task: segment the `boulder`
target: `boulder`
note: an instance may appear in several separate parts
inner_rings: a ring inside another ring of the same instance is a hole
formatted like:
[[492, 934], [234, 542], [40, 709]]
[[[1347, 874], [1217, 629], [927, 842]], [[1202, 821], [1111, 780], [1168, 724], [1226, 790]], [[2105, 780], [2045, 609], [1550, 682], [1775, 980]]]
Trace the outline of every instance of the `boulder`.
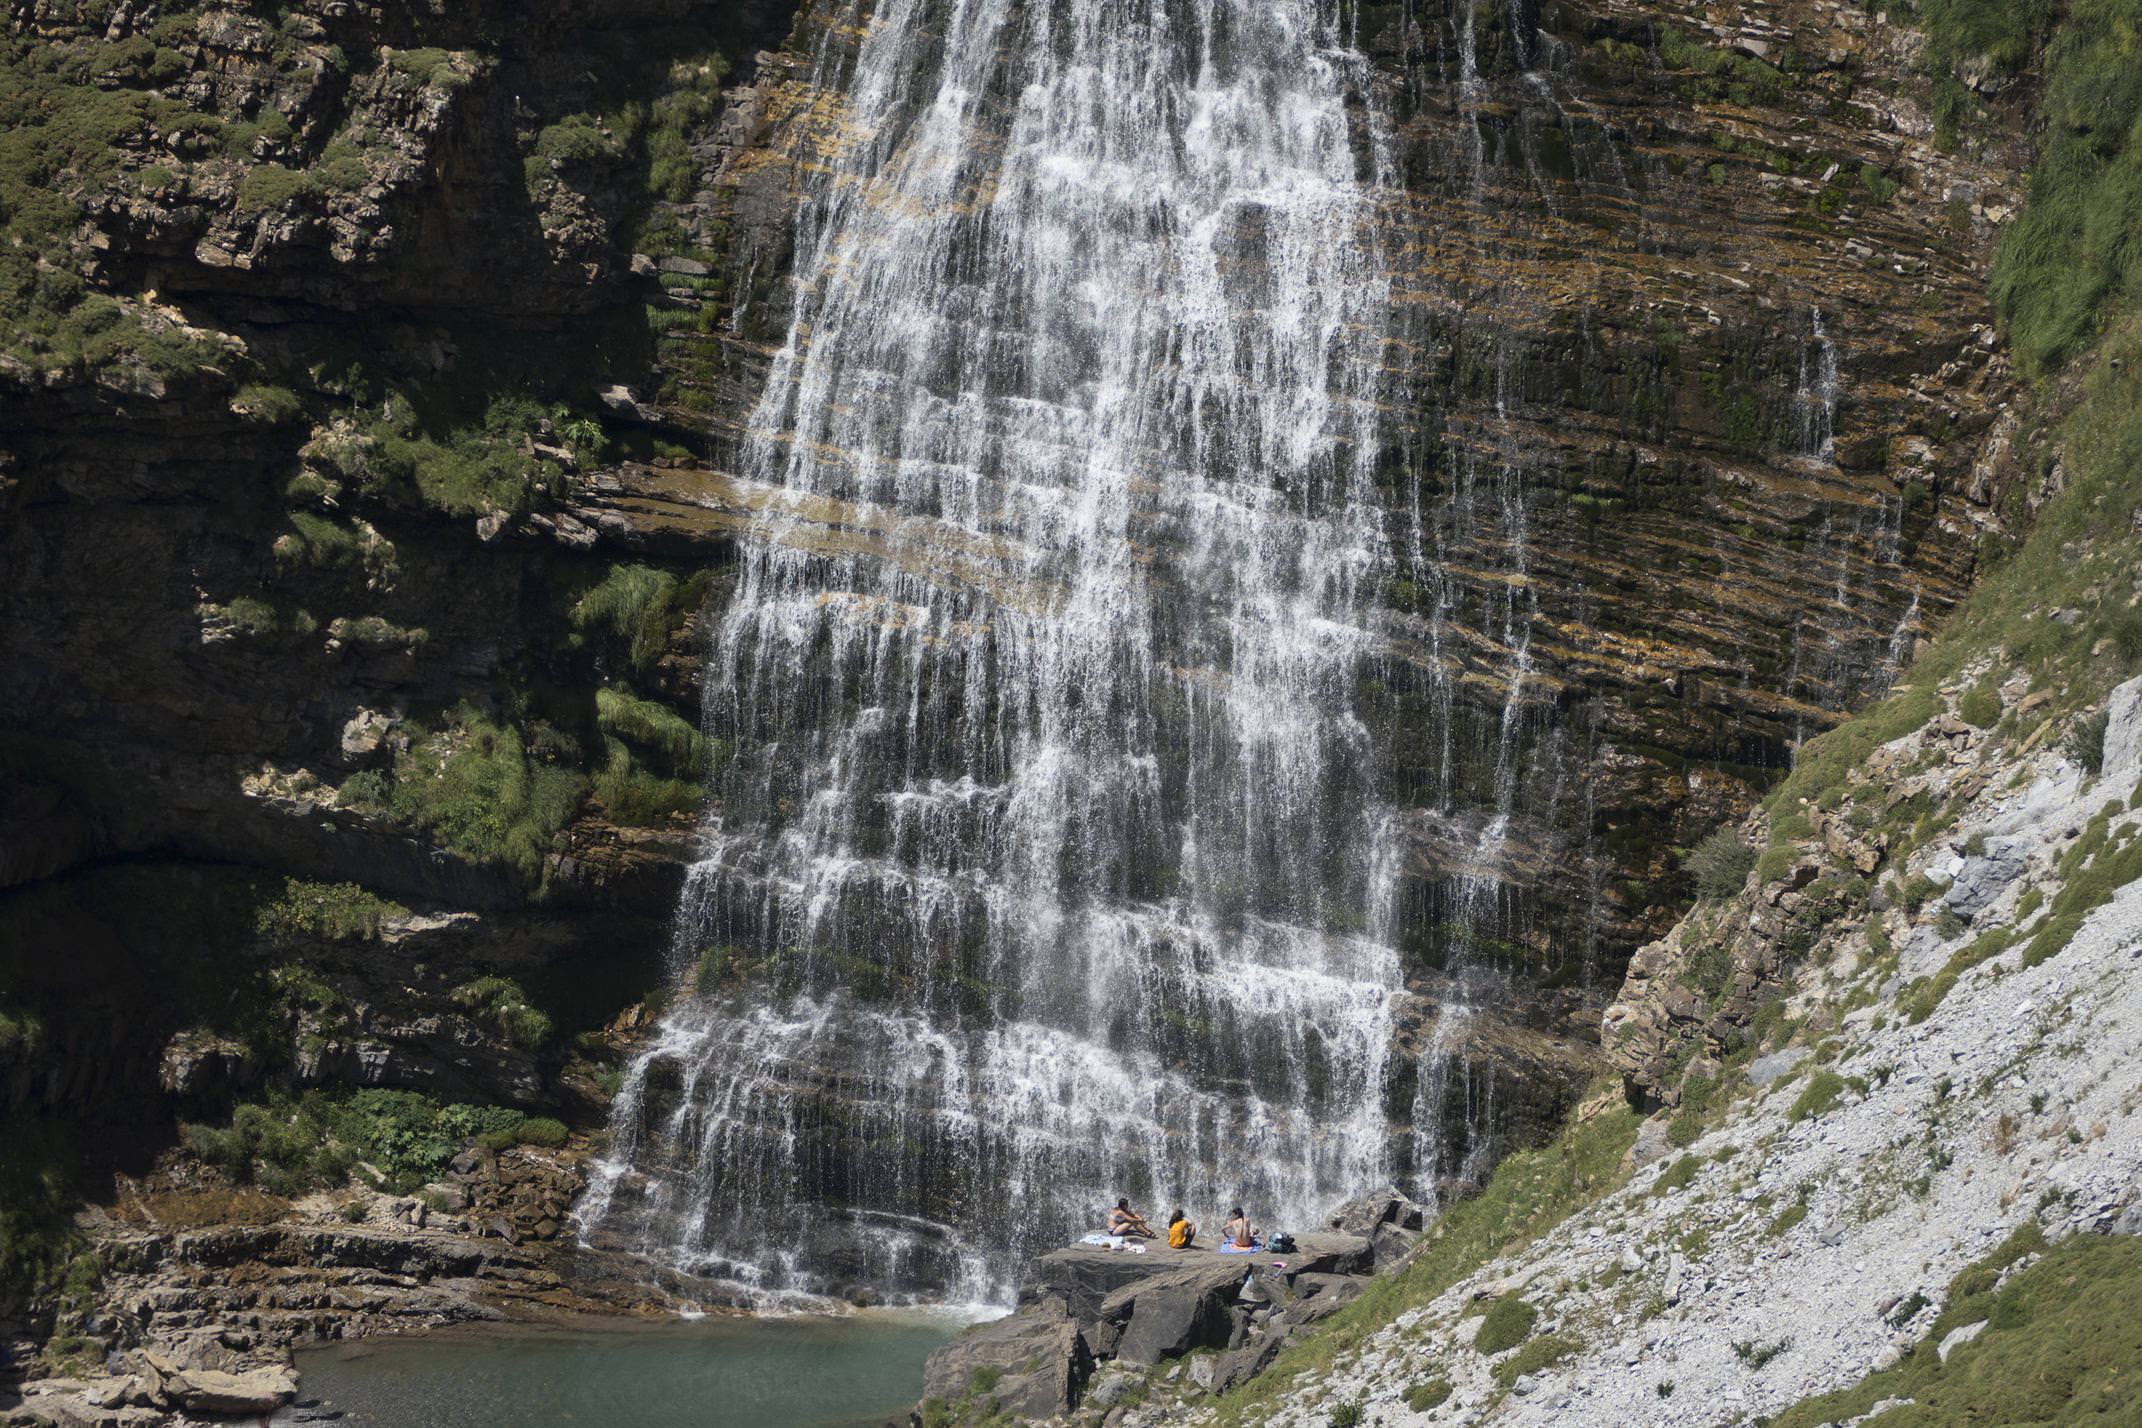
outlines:
[[1273, 1362], [1288, 1342], [1288, 1335], [1281, 1329], [1267, 1331], [1264, 1335], [1240, 1348], [1225, 1353], [1216, 1358], [1212, 1392], [1221, 1394], [1259, 1374]]
[[1984, 1332], [1988, 1321], [1983, 1320], [1956, 1328], [1943, 1337], [1937, 1347], [1937, 1356], [1942, 1363], [1946, 1363], [1953, 1351], [1970, 1342]]
[[985, 1396], [1011, 1415], [1039, 1419], [1066, 1413], [1073, 1409], [1093, 1367], [1078, 1329], [1059, 1300], [1036, 1301], [1005, 1318], [972, 1327], [931, 1354], [925, 1365], [925, 1396], [955, 1401], [971, 1393], [979, 1370], [1002, 1370]]
[[1403, 1229], [1392, 1223], [1377, 1225], [1370, 1238], [1375, 1271], [1382, 1272], [1402, 1262], [1411, 1252], [1421, 1237], [1421, 1231]]
[[1983, 855], [1966, 858], [1943, 898], [1944, 905], [1963, 918], [1973, 918], [1998, 898], [2025, 870], [2038, 840], [2025, 837], [1994, 837], [1986, 840]]
[[1213, 1260], [1156, 1275], [1116, 1293], [1101, 1306], [1100, 1318], [1124, 1325], [1115, 1356], [1129, 1364], [1152, 1365], [1198, 1348], [1224, 1348], [1233, 1329], [1229, 1311], [1248, 1272], [1246, 1266], [1216, 1256]]
[[1667, 1117], [1655, 1116], [1641, 1123], [1627, 1156], [1632, 1168], [1639, 1168], [1664, 1158], [1672, 1148], [1667, 1138], [1668, 1125]]
[[1358, 1297], [1365, 1289], [1366, 1281], [1357, 1276], [1325, 1274], [1303, 1274], [1295, 1277], [1292, 1288], [1301, 1299], [1322, 1299], [1342, 1305]]
[[1332, 1213], [1327, 1222], [1330, 1228], [1355, 1237], [1372, 1238], [1378, 1226], [1390, 1225], [1402, 1230], [1420, 1231], [1429, 1219], [1429, 1212], [1394, 1187], [1388, 1186], [1348, 1202]]
[[171, 1377], [165, 1386], [170, 1395], [188, 1412], [232, 1416], [266, 1416], [296, 1397], [296, 1378], [290, 1369], [280, 1367], [262, 1368], [239, 1372], [190, 1367]]
[[2108, 787], [2131, 788], [2135, 779], [2142, 774], [2142, 675], [2116, 686], [2107, 701], [2107, 725], [2104, 739], [2101, 776]]
[[1747, 1075], [1751, 1084], [1761, 1087], [1770, 1085], [1789, 1074], [1811, 1054], [1804, 1048], [1789, 1048], [1754, 1059], [1748, 1066]]

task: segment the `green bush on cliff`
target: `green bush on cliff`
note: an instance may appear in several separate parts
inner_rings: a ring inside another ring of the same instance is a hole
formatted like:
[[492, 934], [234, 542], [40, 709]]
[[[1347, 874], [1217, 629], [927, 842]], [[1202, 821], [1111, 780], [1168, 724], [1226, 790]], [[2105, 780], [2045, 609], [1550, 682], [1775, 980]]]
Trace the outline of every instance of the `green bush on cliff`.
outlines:
[[579, 645], [593, 641], [616, 650], [633, 673], [646, 674], [667, 651], [684, 621], [705, 604], [711, 579], [704, 571], [683, 582], [670, 572], [646, 565], [621, 563], [611, 567], [601, 581], [577, 596], [567, 614]]
[[616, 756], [594, 775], [593, 791], [610, 823], [627, 827], [658, 827], [695, 812], [706, 802], [705, 786], [692, 781], [663, 777], [637, 767], [621, 744], [616, 746]]
[[507, 866], [532, 880], [538, 877], [552, 837], [572, 817], [587, 787], [585, 778], [576, 771], [531, 760], [518, 729], [489, 721], [464, 704], [455, 711], [447, 727], [417, 739], [398, 760], [388, 807], [394, 816], [433, 835], [444, 846], [474, 862]]
[[544, 415], [539, 405], [518, 397], [495, 397], [482, 406], [480, 421], [429, 410], [400, 391], [390, 391], [361, 424], [361, 434], [370, 440], [336, 442], [325, 453], [339, 475], [386, 499], [451, 515], [520, 514], [562, 489], [563, 471], [557, 462], [534, 454], [531, 446]]
[[675, 62], [669, 71], [667, 91], [654, 102], [644, 140], [647, 163], [647, 188], [654, 197], [682, 204], [691, 198], [699, 176], [699, 162], [688, 147], [691, 133], [708, 121], [716, 110], [721, 83], [730, 71], [729, 61], [717, 52]]
[[636, 696], [629, 690], [606, 686], [596, 691], [597, 725], [604, 733], [613, 735], [653, 754], [664, 766], [679, 774], [698, 774], [705, 769], [709, 745], [702, 732], [667, 705]]
[[342, 1186], [363, 1165], [378, 1171], [377, 1186], [403, 1193], [443, 1173], [452, 1157], [471, 1142], [501, 1131], [518, 1131], [526, 1118], [511, 1108], [455, 1104], [443, 1106], [419, 1092], [369, 1087], [338, 1099], [316, 1089], [296, 1096], [273, 1092], [266, 1101], [236, 1105], [228, 1126], [187, 1125], [184, 1132], [187, 1146], [201, 1159], [220, 1168], [240, 1183], [255, 1183], [275, 1194], [290, 1196]]
[[242, 217], [280, 211], [299, 199], [314, 196], [318, 190], [315, 181], [306, 173], [275, 163], [260, 163], [249, 168], [237, 189], [236, 210]]
[[0, 1144], [7, 1148], [0, 1156], [0, 1315], [11, 1317], [33, 1306], [48, 1307], [66, 1283], [83, 1247], [71, 1221], [75, 1202], [69, 1171], [76, 1158], [67, 1130], [59, 1122], [23, 1109], [0, 1112]]
[[1581, 1351], [1583, 1346], [1575, 1339], [1564, 1334], [1550, 1333], [1529, 1340], [1515, 1353], [1492, 1368], [1491, 1375], [1499, 1383], [1508, 1385], [1527, 1375], [1539, 1372]]
[[554, 1149], [565, 1146], [569, 1133], [563, 1123], [553, 1118], [535, 1117], [522, 1121], [517, 1128], [517, 1134], [521, 1143]]
[[286, 877], [280, 895], [259, 905], [255, 914], [256, 926], [261, 935], [278, 938], [311, 936], [335, 940], [377, 937], [386, 919], [408, 915], [407, 908], [353, 883], [327, 884]]
[[[1991, 289], [2021, 367], [2030, 375], [2048, 375], [2091, 338], [2104, 314], [2117, 310], [2116, 300], [2132, 296], [2142, 269], [2142, 146], [2136, 143], [2135, 124], [2142, 111], [2142, 68], [2136, 64], [2134, 35], [2142, 17], [2139, 0], [2073, 0], [2046, 53], [2040, 154], [2032, 172], [2028, 201], [1999, 246]], [[2017, 26], [2043, 12], [2042, 4], [2017, 7]], [[1980, 0], [1982, 9], [2009, 9]]]
[[549, 1016], [532, 1005], [518, 983], [509, 978], [487, 974], [458, 987], [449, 996], [454, 1005], [490, 1020], [515, 1048], [532, 1052], [549, 1040], [553, 1029]]
[[1756, 852], [1734, 828], [1728, 826], [1716, 829], [1695, 846], [1688, 855], [1686, 866], [1694, 878], [1699, 898], [1706, 900], [1721, 900], [1739, 892], [1756, 861]]
[[425, 47], [412, 49], [388, 51], [385, 56], [392, 69], [432, 87], [457, 88], [467, 83], [470, 76], [455, 67], [456, 53], [441, 48]]

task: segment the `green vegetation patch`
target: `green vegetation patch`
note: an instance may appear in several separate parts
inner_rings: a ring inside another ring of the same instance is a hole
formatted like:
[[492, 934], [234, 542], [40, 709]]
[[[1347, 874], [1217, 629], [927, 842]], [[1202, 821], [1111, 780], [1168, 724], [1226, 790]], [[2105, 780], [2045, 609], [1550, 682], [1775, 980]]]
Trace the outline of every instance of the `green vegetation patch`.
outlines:
[[1567, 1335], [1552, 1333], [1530, 1339], [1515, 1353], [1492, 1368], [1490, 1373], [1498, 1382], [1507, 1385], [1526, 1375], [1541, 1371], [1579, 1352], [1583, 1345]]
[[1652, 1186], [1652, 1193], [1656, 1196], [1678, 1192], [1690, 1185], [1700, 1171], [1703, 1161], [1698, 1157], [1690, 1155], [1682, 1157], [1658, 1175]]
[[1814, 1072], [1788, 1112], [1789, 1122], [1796, 1123], [1823, 1115], [1834, 1109], [1848, 1090], [1864, 1093], [1868, 1083], [1858, 1078], [1845, 1076], [1825, 1068]]
[[327, 884], [286, 877], [281, 894], [260, 904], [255, 911], [255, 926], [262, 935], [275, 938], [316, 937], [337, 940], [377, 938], [384, 923], [390, 918], [408, 916], [409, 909], [353, 883]]
[[553, 1029], [550, 1017], [532, 1004], [516, 980], [496, 975], [486, 975], [459, 986], [449, 995], [454, 1005], [492, 1022], [513, 1046], [524, 1051], [535, 1051], [550, 1039]]
[[1404, 1400], [1410, 1410], [1417, 1413], [1425, 1413], [1448, 1401], [1453, 1392], [1453, 1386], [1447, 1379], [1437, 1378], [1413, 1385], [1405, 1391]]
[[241, 1183], [256, 1183], [276, 1194], [290, 1196], [342, 1186], [363, 1163], [378, 1172], [373, 1187], [404, 1194], [443, 1173], [456, 1153], [481, 1137], [516, 1134], [528, 1119], [512, 1108], [441, 1104], [418, 1092], [368, 1087], [338, 1099], [318, 1090], [295, 1096], [277, 1094], [264, 1101], [237, 1105], [227, 1126], [187, 1125], [184, 1136], [191, 1151]]
[[[2039, 156], [2031, 175], [2028, 202], [2002, 239], [1992, 275], [1992, 295], [2021, 367], [2029, 375], [2049, 375], [2098, 334], [2101, 317], [2134, 293], [2142, 252], [2142, 147], [2135, 142], [2137, 120], [2142, 117], [2142, 67], [2137, 64], [2135, 37], [2142, 15], [2138, 0], [2072, 0], [2046, 53]], [[1972, 9], [2006, 61], [2027, 53], [2028, 32], [2050, 8], [2041, 0], [2011, 6], [1988, 0], [1947, 0], [1942, 9]]]
[[1496, 1355], [1515, 1347], [1529, 1336], [1538, 1318], [1538, 1308], [1518, 1296], [1507, 1295], [1493, 1301], [1482, 1318], [1474, 1337], [1474, 1348], [1484, 1355]]
[[711, 577], [702, 573], [682, 582], [670, 572], [642, 564], [622, 563], [610, 567], [601, 580], [578, 596], [569, 608], [568, 619], [578, 645], [595, 645], [614, 653], [624, 667], [641, 676], [649, 672], [669, 649], [684, 621], [706, 603]]
[[538, 877], [552, 838], [574, 814], [588, 786], [579, 771], [535, 759], [517, 728], [492, 722], [465, 704], [453, 711], [445, 728], [418, 738], [398, 758], [387, 800], [388, 810], [396, 817], [433, 835], [441, 844], [471, 861], [511, 867], [532, 880]]
[[1713, 901], [1726, 899], [1739, 891], [1756, 862], [1756, 853], [1736, 829], [1729, 826], [1716, 829], [1695, 846], [1688, 855], [1686, 866], [1694, 879], [1699, 898]]
[[[1959, 1424], [2042, 1425], [2046, 1428], [2142, 1421], [2142, 1285], [2142, 1238], [2077, 1235], [2047, 1250], [2035, 1226], [2029, 1226], [1950, 1284], [1947, 1306], [1919, 1345], [1899, 1364], [1848, 1389], [1803, 1401], [1772, 1420], [1772, 1428], [1806, 1428], [1859, 1418], [1884, 1401], [1896, 1403], [1867, 1422], [1880, 1428], [1945, 1428]], [[1954, 1350], [1944, 1365], [1935, 1348], [1954, 1329], [1981, 1321], [1987, 1326], [1977, 1339]], [[2043, 1249], [2043, 1257], [1996, 1287], [2002, 1270]]]

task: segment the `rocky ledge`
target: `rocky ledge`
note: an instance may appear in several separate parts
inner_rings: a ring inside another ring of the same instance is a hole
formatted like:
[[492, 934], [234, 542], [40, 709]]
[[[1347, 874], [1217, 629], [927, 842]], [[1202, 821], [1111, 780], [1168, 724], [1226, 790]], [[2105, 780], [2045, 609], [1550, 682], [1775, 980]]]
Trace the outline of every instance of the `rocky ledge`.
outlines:
[[470, 1320], [648, 1312], [646, 1285], [602, 1255], [581, 1253], [566, 1229], [566, 1211], [582, 1184], [581, 1151], [523, 1148], [499, 1152], [470, 1148], [435, 1182], [413, 1195], [349, 1192], [287, 1200], [254, 1188], [219, 1186], [181, 1167], [126, 1183], [115, 1205], [85, 1225], [106, 1268], [97, 1331], [100, 1350], [41, 1364], [51, 1371], [0, 1392], [0, 1424], [118, 1427], [262, 1416], [295, 1399], [299, 1386], [291, 1351], [306, 1344], [423, 1329]]
[[974, 1326], [932, 1354], [925, 1369], [925, 1399], [909, 1417], [917, 1428], [1005, 1416], [1038, 1421], [1062, 1418], [1082, 1408], [1102, 1410], [1110, 1428], [1137, 1422], [1135, 1405], [1155, 1374], [1193, 1395], [1221, 1393], [1263, 1371], [1299, 1334], [1357, 1298], [1374, 1275], [1402, 1263], [1419, 1239], [1431, 1213], [1393, 1188], [1351, 1201], [1328, 1217], [1329, 1232], [1300, 1234], [1291, 1253], [1225, 1253], [1203, 1247], [1176, 1251], [1157, 1243], [1126, 1251], [1082, 1244], [1053, 1251], [1037, 1259], [1019, 1309], [1005, 1318]]

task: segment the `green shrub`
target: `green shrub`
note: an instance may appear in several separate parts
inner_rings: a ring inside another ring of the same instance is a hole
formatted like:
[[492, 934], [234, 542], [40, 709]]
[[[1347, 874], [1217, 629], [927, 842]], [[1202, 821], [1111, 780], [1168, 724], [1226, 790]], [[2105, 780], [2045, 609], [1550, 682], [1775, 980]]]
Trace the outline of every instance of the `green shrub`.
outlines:
[[391, 559], [391, 546], [382, 552], [382, 544], [354, 524], [346, 526], [310, 511], [293, 511], [287, 516], [291, 529], [276, 539], [273, 549], [278, 560], [288, 564], [334, 569], [377, 568], [382, 559]]
[[1327, 1417], [1328, 1428], [1356, 1428], [1363, 1422], [1364, 1410], [1359, 1400], [1344, 1400], [1333, 1405]]
[[1512, 1295], [1506, 1295], [1494, 1301], [1483, 1316], [1473, 1340], [1475, 1349], [1484, 1355], [1493, 1356], [1515, 1347], [1529, 1336], [1538, 1317], [1538, 1310], [1522, 1298]]
[[256, 929], [264, 936], [281, 938], [312, 936], [336, 940], [377, 937], [385, 920], [408, 915], [408, 909], [352, 883], [327, 884], [286, 877], [280, 895], [259, 905], [255, 912]]
[[1507, 1385], [1526, 1375], [1538, 1372], [1580, 1351], [1582, 1345], [1573, 1339], [1560, 1334], [1546, 1334], [1529, 1340], [1517, 1352], [1493, 1367], [1491, 1374], [1499, 1382]]
[[389, 804], [395, 816], [434, 835], [441, 844], [471, 861], [511, 867], [531, 879], [538, 877], [552, 837], [578, 808], [587, 784], [578, 772], [531, 762], [518, 730], [494, 724], [463, 705], [447, 728], [419, 739], [398, 760]]
[[267, 425], [284, 425], [297, 420], [302, 414], [302, 406], [296, 394], [286, 387], [261, 384], [248, 384], [238, 389], [230, 403], [231, 409], [252, 421]]
[[556, 1119], [540, 1117], [527, 1119], [521, 1124], [518, 1134], [522, 1143], [553, 1149], [564, 1147], [568, 1138], [567, 1128]]
[[337, 1100], [318, 1090], [233, 1107], [230, 1126], [186, 1126], [183, 1136], [192, 1152], [240, 1182], [256, 1182], [280, 1195], [303, 1195], [308, 1189], [343, 1185], [361, 1161], [379, 1171], [379, 1186], [404, 1193], [438, 1177], [465, 1144], [494, 1131], [521, 1123], [521, 1112], [507, 1107], [442, 1106], [420, 1092], [366, 1088]]
[[1733, 827], [1717, 828], [1694, 847], [1685, 862], [1695, 880], [1699, 898], [1712, 901], [1724, 899], [1739, 892], [1756, 862], [1756, 853]]
[[496, 398], [485, 405], [481, 422], [454, 421], [434, 413], [427, 422], [424, 403], [396, 389], [361, 428], [370, 443], [347, 441], [331, 446], [326, 454], [339, 475], [381, 496], [416, 507], [453, 515], [522, 514], [562, 490], [563, 470], [556, 462], [525, 450], [543, 416], [540, 406], [519, 398]]
[[454, 68], [455, 53], [440, 48], [427, 47], [389, 52], [387, 57], [393, 69], [432, 87], [455, 89], [466, 84], [469, 76]]
[[707, 761], [708, 743], [699, 730], [667, 705], [638, 697], [626, 689], [606, 687], [596, 690], [597, 723], [602, 732], [621, 738], [656, 756], [666, 769], [681, 775], [696, 776], [703, 773]]
[[1819, 1117], [1834, 1108], [1852, 1083], [1838, 1073], [1825, 1068], [1814, 1073], [1790, 1109], [1788, 1116], [1790, 1122], [1797, 1123], [1813, 1117]]
[[517, 982], [501, 976], [486, 975], [457, 987], [449, 996], [453, 1004], [491, 1021], [514, 1047], [532, 1052], [549, 1040], [553, 1029], [550, 1018], [531, 1004]]
[[1438, 1378], [1413, 1385], [1405, 1393], [1404, 1400], [1408, 1408], [1415, 1413], [1427, 1413], [1450, 1399], [1454, 1386], [1446, 1379]]
[[1703, 1162], [1695, 1156], [1684, 1156], [1660, 1173], [1652, 1187], [1652, 1192], [1655, 1196], [1678, 1192], [1688, 1186], [1700, 1171]]
[[82, 1253], [82, 1242], [72, 1218], [78, 1202], [72, 1175], [78, 1158], [70, 1129], [58, 1119], [35, 1114], [26, 1109], [0, 1110], [0, 1141], [7, 1149], [0, 1157], [0, 1314], [15, 1315], [34, 1305], [48, 1305], [59, 1292]]
[[1959, 717], [1973, 726], [1982, 729], [1990, 728], [1999, 721], [2003, 707], [1997, 692], [1990, 681], [1975, 686], [1963, 695], [1958, 706]]
[[277, 163], [260, 163], [249, 169], [239, 184], [236, 197], [237, 211], [242, 215], [255, 215], [280, 210], [300, 199], [317, 194], [316, 184], [309, 175]]
[[2105, 740], [2109, 724], [2109, 710], [2101, 710], [2078, 720], [2063, 742], [2064, 751], [2086, 774], [2093, 777], [2102, 772]]
[[655, 197], [679, 204], [690, 200], [697, 186], [700, 165], [689, 144], [693, 132], [712, 118], [717, 110], [721, 83], [730, 70], [729, 61], [717, 52], [679, 60], [669, 71], [667, 91], [654, 101], [644, 136], [647, 191]]
[[705, 576], [681, 583], [671, 573], [641, 564], [613, 565], [600, 583], [583, 592], [571, 607], [568, 618], [577, 635], [613, 643], [634, 673], [650, 672], [669, 648], [684, 620], [704, 603], [707, 587]]
[[661, 827], [679, 818], [696, 814], [706, 801], [706, 790], [699, 782], [661, 777], [631, 765], [629, 758], [621, 765], [611, 764], [598, 771], [593, 780], [593, 792], [609, 822], [624, 827]]
[[343, 140], [329, 144], [322, 153], [320, 160], [311, 171], [319, 188], [327, 193], [352, 193], [364, 189], [373, 179], [363, 150]]

